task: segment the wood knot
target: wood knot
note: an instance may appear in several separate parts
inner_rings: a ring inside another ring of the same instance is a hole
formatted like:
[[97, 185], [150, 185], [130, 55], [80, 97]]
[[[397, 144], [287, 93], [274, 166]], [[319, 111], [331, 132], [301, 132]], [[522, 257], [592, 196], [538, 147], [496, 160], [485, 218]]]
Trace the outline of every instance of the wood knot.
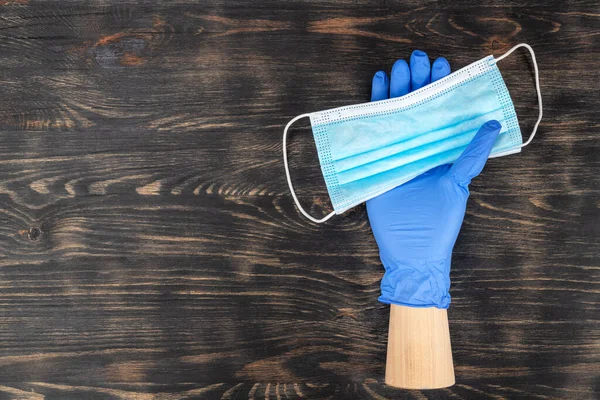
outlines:
[[496, 36], [491, 38], [490, 37], [488, 47], [491, 51], [490, 52], [492, 53], [504, 51], [508, 49], [510, 45], [511, 41], [507, 41], [500, 37]]
[[38, 227], [31, 227], [28, 231], [28, 239], [31, 241], [37, 241], [41, 238], [43, 233], [41, 229]]

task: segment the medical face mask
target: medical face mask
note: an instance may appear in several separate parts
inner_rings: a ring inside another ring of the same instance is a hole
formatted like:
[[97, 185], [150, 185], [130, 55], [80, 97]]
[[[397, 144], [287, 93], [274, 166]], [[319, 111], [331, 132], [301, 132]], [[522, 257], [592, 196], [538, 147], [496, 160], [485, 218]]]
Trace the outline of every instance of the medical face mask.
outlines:
[[[481, 126], [490, 119], [501, 122], [502, 128], [489, 157], [498, 157], [516, 153], [532, 141], [542, 117], [542, 102], [539, 84], [539, 73], [533, 48], [526, 44], [519, 44], [498, 58], [488, 56], [418, 90], [401, 97], [299, 115], [291, 120], [284, 129], [283, 148], [285, 171], [292, 196], [301, 213], [313, 222], [320, 223], [355, 206], [394, 188], [435, 167], [456, 161]], [[322, 219], [317, 219], [307, 213], [300, 204], [292, 186], [287, 157], [287, 132], [292, 124], [303, 117], [309, 117], [323, 175], [334, 211]], [[514, 107], [510, 95], [496, 64], [519, 47], [525, 47], [530, 53], [533, 61], [539, 111], [538, 119], [528, 140], [523, 142]]]

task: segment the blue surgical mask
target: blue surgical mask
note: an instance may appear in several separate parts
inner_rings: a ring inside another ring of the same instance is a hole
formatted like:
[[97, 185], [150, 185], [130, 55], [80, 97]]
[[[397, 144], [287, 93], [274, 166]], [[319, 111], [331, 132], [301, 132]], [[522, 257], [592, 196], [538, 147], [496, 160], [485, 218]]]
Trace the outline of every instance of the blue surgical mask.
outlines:
[[[528, 44], [519, 44], [497, 59], [490, 55], [414, 92], [398, 98], [343, 107], [297, 116], [288, 123], [283, 134], [284, 163], [289, 187], [295, 202], [302, 214], [312, 221], [319, 223], [398, 186], [437, 166], [454, 162], [470, 142], [483, 123], [494, 119], [501, 123], [502, 129], [489, 157], [498, 157], [517, 153], [532, 140], [542, 117], [542, 104], [539, 83], [539, 75], [534, 52]], [[309, 117], [323, 175], [334, 211], [322, 219], [314, 218], [301, 207], [291, 183], [286, 150], [287, 131], [292, 124], [303, 117]], [[528, 140], [523, 142], [513, 102], [496, 63], [519, 47], [526, 47], [531, 54], [534, 66], [539, 108], [539, 117]]]

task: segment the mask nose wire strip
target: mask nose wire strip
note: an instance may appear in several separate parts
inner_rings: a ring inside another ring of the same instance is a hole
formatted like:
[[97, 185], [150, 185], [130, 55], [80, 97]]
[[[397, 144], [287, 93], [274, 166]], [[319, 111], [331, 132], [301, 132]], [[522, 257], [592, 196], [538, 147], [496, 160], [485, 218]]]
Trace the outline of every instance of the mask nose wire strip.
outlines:
[[495, 59], [496, 64], [499, 60], [500, 61], [508, 56], [514, 51], [518, 48], [524, 47], [528, 50], [531, 55], [533, 63], [535, 75], [535, 82], [537, 94], [537, 98], [539, 106], [539, 113], [538, 118], [530, 135], [527, 141], [520, 146], [524, 147], [531, 143], [537, 131], [539, 125], [542, 119], [543, 113], [542, 101], [540, 85], [539, 76], [539, 72], [535, 54], [531, 46], [525, 43], [520, 43], [509, 50], [501, 56]]
[[304, 210], [299, 201], [297, 197], [293, 187], [289, 170], [288, 160], [287, 155], [287, 134], [288, 130], [294, 123], [300, 119], [305, 117], [309, 117], [309, 114], [302, 114], [289, 121], [285, 127], [283, 134], [283, 158], [286, 176], [288, 185], [294, 201], [297, 207], [304, 216], [313, 222], [317, 223], [321, 223], [326, 221], [335, 215], [335, 211], [327, 215], [321, 219], [317, 219], [310, 215]]

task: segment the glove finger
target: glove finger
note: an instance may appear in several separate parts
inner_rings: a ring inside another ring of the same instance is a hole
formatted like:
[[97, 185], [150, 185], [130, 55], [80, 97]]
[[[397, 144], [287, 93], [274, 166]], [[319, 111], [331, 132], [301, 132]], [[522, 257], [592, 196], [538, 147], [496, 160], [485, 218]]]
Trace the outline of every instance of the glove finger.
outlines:
[[431, 73], [430, 62], [428, 57], [426, 53], [419, 50], [415, 50], [412, 54], [410, 59], [411, 81], [411, 90], [413, 91], [418, 89], [430, 83]]
[[453, 165], [450, 172], [457, 182], [461, 185], [468, 185], [472, 178], [476, 177], [482, 170], [488, 158], [492, 148], [501, 129], [501, 125], [497, 120], [492, 120], [485, 123], [479, 130], [470, 143]]
[[410, 81], [411, 75], [409, 67], [406, 61], [402, 59], [396, 61], [392, 69], [391, 75], [390, 90], [390, 98], [398, 97], [402, 96], [410, 92]]
[[372, 80], [372, 84], [371, 101], [375, 101], [387, 99], [389, 98], [389, 80], [387, 75], [385, 71], [378, 71], [374, 76]]
[[431, 69], [431, 82], [434, 82], [450, 74], [451, 70], [449, 63], [445, 58], [439, 56], [434, 62]]

